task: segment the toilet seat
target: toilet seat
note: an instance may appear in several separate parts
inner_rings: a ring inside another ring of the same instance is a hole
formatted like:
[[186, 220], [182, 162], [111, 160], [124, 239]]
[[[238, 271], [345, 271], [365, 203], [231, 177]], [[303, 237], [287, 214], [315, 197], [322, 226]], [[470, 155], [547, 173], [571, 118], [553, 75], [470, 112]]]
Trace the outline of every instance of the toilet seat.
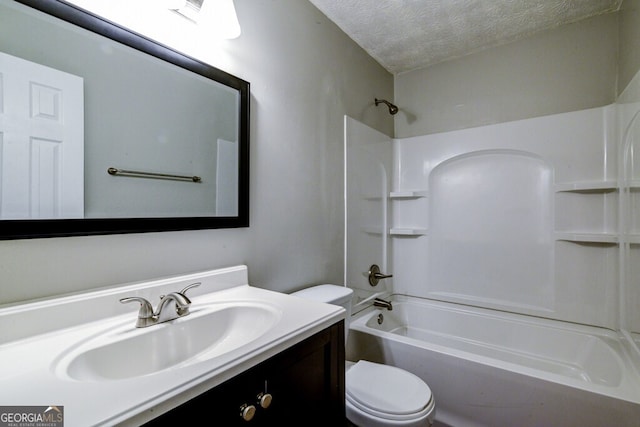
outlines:
[[433, 410], [435, 403], [430, 389], [427, 384], [415, 375], [399, 368], [361, 360], [350, 367], [346, 374], [346, 400], [359, 410], [374, 417], [394, 421], [408, 421], [423, 417]]

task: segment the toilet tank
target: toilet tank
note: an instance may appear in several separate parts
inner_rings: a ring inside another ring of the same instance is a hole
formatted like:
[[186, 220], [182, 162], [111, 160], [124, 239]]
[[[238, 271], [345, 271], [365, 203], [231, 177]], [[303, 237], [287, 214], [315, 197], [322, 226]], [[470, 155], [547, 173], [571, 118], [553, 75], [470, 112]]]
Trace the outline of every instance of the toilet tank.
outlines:
[[353, 290], [345, 286], [330, 284], [322, 284], [320, 285], [316, 285], [294, 292], [291, 295], [302, 298], [341, 306], [346, 309], [345, 328], [345, 339], [349, 329], [349, 323], [351, 315], [351, 303]]

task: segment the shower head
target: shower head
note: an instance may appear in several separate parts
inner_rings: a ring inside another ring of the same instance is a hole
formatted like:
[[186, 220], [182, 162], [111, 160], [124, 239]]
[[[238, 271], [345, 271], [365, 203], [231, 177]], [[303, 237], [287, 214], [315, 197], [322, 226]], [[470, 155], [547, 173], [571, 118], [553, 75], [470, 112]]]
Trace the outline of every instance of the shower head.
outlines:
[[395, 115], [399, 110], [397, 106], [385, 100], [380, 100], [376, 98], [375, 101], [375, 105], [377, 106], [381, 103], [383, 103], [387, 105], [389, 110], [389, 112], [391, 115]]

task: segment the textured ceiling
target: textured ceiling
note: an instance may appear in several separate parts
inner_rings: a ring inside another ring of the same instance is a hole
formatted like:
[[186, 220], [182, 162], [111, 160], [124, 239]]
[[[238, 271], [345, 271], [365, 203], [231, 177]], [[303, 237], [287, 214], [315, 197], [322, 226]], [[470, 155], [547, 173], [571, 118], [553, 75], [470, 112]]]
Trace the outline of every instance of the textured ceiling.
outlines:
[[622, 0], [309, 0], [322, 12], [392, 74], [425, 67], [433, 64], [522, 38], [539, 31], [580, 20], [592, 16], [618, 10]]

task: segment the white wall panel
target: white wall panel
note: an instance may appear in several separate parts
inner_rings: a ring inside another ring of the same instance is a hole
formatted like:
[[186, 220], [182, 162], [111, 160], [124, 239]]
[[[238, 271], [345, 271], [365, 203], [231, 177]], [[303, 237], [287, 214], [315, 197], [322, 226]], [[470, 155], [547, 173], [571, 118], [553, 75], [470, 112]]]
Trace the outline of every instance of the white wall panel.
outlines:
[[[427, 235], [410, 238], [393, 238], [394, 291], [407, 294], [614, 328], [618, 326], [618, 240], [617, 140], [615, 106], [603, 107], [462, 130], [394, 140], [395, 156], [394, 191], [425, 189], [428, 193], [421, 206], [400, 200], [392, 202], [393, 227], [402, 227], [404, 221], [412, 221], [412, 226], [427, 228]], [[463, 166], [451, 168], [448, 164]]]

